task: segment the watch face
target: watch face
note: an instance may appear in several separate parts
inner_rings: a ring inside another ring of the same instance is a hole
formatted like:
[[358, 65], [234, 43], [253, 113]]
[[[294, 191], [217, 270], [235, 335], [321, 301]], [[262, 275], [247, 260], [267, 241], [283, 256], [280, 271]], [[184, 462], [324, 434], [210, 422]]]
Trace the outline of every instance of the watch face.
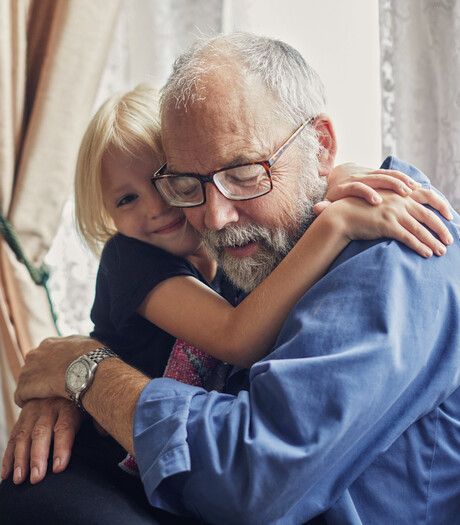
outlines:
[[78, 392], [86, 387], [89, 377], [89, 368], [85, 363], [81, 361], [77, 361], [70, 366], [67, 372], [66, 377], [66, 384], [69, 389], [73, 392]]

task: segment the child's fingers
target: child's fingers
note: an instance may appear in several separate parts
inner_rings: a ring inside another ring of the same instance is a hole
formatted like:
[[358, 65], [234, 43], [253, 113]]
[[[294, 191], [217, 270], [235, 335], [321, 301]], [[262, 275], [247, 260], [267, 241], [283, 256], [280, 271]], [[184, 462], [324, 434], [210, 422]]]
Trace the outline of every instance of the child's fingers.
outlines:
[[452, 214], [446, 201], [439, 194], [432, 190], [422, 188], [418, 188], [412, 192], [411, 197], [417, 202], [421, 204], [425, 204], [429, 205], [437, 210], [448, 220], [452, 220], [453, 218]]
[[382, 199], [377, 190], [389, 190], [402, 196], [407, 196], [411, 195], [413, 190], [403, 182], [390, 176], [375, 174], [377, 175], [368, 175], [360, 179], [346, 182], [329, 189], [325, 197], [332, 202], [342, 198], [353, 197], [357, 197], [363, 199], [372, 205], [377, 205], [381, 203]]
[[[406, 230], [405, 239], [401, 239], [403, 242], [414, 249], [423, 256], [428, 257], [433, 253], [439, 256], [446, 254], [446, 246], [429, 231], [426, 227], [413, 217], [408, 216], [400, 223]], [[424, 248], [425, 253], [421, 253]]]
[[380, 199], [375, 190], [390, 190], [402, 196], [407, 196], [411, 194], [412, 190], [417, 188], [421, 185], [415, 181], [409, 176], [397, 170], [372, 170], [353, 163], [348, 163], [337, 166], [333, 169], [329, 175], [328, 180], [328, 189], [327, 198], [332, 202], [341, 198], [352, 197], [359, 197], [374, 205], [382, 203]]
[[421, 204], [414, 202], [414, 207], [411, 213], [414, 218], [421, 223], [425, 225], [433, 231], [445, 245], [449, 245], [453, 243], [453, 238], [448, 228], [438, 216], [433, 212]]
[[417, 230], [415, 223], [410, 226], [407, 224], [403, 225], [396, 221], [395, 221], [390, 230], [390, 237], [406, 245], [423, 257], [428, 258], [433, 255], [433, 251], [431, 247], [433, 236], [430, 238], [424, 234], [423, 230]]
[[363, 199], [372, 205], [377, 205], [382, 202], [382, 198], [376, 190], [368, 184], [357, 181], [349, 182], [342, 184], [327, 192], [326, 199], [333, 202], [344, 198], [355, 197]]
[[324, 200], [314, 205], [313, 210], [316, 216], [318, 216], [332, 203], [328, 200]]
[[453, 243], [453, 238], [448, 228], [437, 214], [422, 204], [410, 198], [402, 198], [391, 192], [384, 192], [384, 202], [382, 208], [384, 229], [387, 236], [394, 238], [405, 244], [424, 257], [429, 257], [434, 253], [439, 256], [446, 254], [446, 245]]
[[409, 183], [414, 182], [409, 176], [404, 180], [402, 180], [386, 173], [377, 173], [373, 172], [362, 177], [362, 182], [367, 185], [375, 189], [386, 189], [391, 190], [403, 196], [406, 196], [411, 194], [413, 190], [413, 185]]
[[403, 183], [411, 189], [415, 189], [420, 187], [420, 183], [416, 182], [413, 178], [406, 174], [397, 170], [391, 170], [379, 169], [377, 170], [373, 170], [368, 173], [371, 175], [373, 174], [378, 175], [382, 175], [386, 177], [390, 177], [393, 179], [398, 180]]

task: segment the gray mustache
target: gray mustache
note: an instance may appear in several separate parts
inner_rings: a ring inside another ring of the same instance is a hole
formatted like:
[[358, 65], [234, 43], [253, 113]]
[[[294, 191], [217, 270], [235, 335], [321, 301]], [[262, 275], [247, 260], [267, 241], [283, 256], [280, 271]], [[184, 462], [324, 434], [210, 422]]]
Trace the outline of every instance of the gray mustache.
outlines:
[[263, 227], [255, 225], [248, 225], [246, 226], [229, 226], [224, 229], [219, 231], [213, 230], [206, 230], [203, 235], [203, 237], [206, 243], [216, 248], [219, 248], [227, 246], [243, 246], [251, 242], [263, 241], [269, 245], [271, 244], [271, 238], [270, 231]]

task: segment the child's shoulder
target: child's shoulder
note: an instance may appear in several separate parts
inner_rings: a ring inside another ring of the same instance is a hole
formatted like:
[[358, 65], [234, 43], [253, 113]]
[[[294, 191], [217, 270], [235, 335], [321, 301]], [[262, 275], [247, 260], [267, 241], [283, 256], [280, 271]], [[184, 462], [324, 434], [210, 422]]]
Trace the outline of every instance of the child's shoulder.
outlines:
[[134, 272], [138, 272], [141, 276], [147, 272], [163, 272], [163, 271], [195, 274], [196, 270], [193, 265], [184, 259], [170, 253], [160, 248], [127, 236], [117, 233], [106, 242], [101, 257], [100, 264], [100, 268], [105, 271], [114, 274], [125, 271]]
[[140, 256], [143, 254], [150, 257], [158, 257], [168, 259], [179, 259], [178, 257], [160, 248], [134, 238], [128, 237], [120, 233], [117, 233], [108, 240], [104, 246], [101, 258], [117, 256], [115, 257], [121, 257], [126, 254]]

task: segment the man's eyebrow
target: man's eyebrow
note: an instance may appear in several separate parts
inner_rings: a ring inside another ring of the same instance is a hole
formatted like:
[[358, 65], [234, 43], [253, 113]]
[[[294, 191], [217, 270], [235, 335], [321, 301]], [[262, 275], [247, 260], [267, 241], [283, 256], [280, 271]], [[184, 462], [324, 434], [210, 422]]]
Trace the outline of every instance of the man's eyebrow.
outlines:
[[260, 162], [264, 161], [268, 157], [258, 154], [257, 156], [256, 154], [250, 155], [240, 154], [232, 159], [230, 162], [220, 168], [220, 170], [229, 169], [242, 165], [251, 164], [256, 162]]
[[258, 157], [256, 158], [248, 156], [242, 154], [232, 159], [233, 160], [223, 167], [225, 169], [231, 168], [240, 165], [245, 164], [249, 164], [253, 162], [256, 162], [262, 160]]
[[178, 175], [183, 175], [186, 173], [182, 172], [172, 169], [166, 162], [166, 168], [165, 172], [169, 174]]

